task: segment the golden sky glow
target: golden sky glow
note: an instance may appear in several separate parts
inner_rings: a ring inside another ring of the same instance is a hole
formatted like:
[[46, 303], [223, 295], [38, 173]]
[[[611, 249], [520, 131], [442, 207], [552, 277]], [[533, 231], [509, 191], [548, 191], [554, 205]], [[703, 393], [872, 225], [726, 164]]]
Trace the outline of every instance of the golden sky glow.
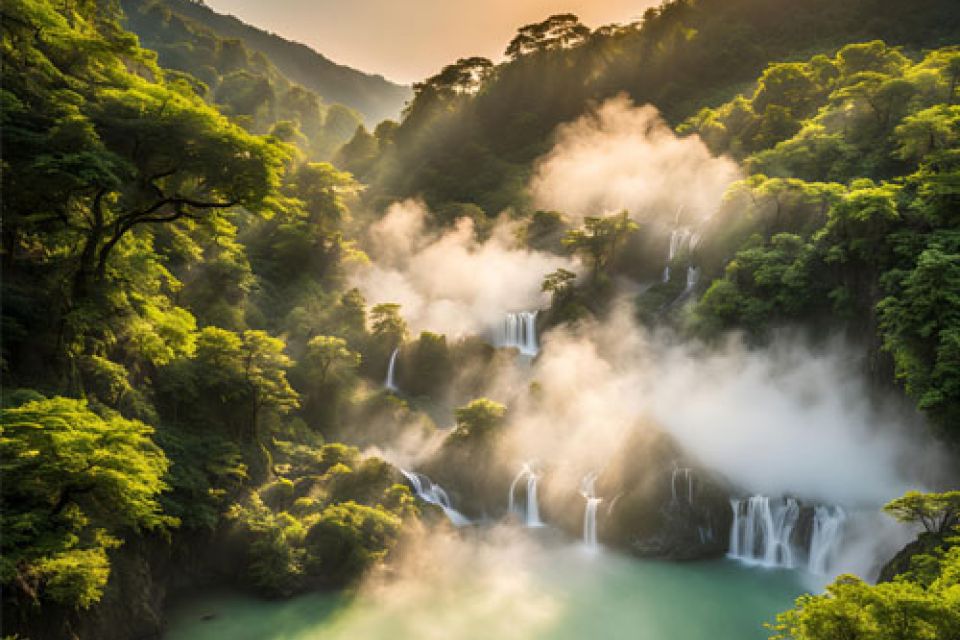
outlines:
[[232, 14], [247, 22], [310, 46], [337, 62], [384, 76], [398, 82], [410, 83], [432, 74], [445, 64], [463, 56], [482, 55], [497, 60], [519, 26], [540, 20], [553, 13], [574, 12], [590, 27], [617, 22], [628, 22], [640, 16], [646, 7], [660, 4], [659, 0], [490, 0], [474, 1], [452, 0], [205, 0], [216, 11]]

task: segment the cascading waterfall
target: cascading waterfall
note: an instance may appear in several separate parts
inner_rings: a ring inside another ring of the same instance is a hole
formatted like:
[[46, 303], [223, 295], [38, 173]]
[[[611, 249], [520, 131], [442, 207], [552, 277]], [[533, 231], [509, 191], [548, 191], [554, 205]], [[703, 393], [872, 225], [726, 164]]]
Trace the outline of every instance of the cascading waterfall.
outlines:
[[585, 506], [583, 528], [583, 541], [586, 546], [591, 549], [596, 549], [598, 546], [596, 516], [598, 507], [602, 499], [596, 496], [595, 491], [596, 473], [592, 472], [586, 475], [581, 482], [581, 494], [584, 498], [586, 502]]
[[683, 228], [676, 228], [671, 231], [667, 260], [663, 274], [663, 282], [666, 283], [670, 281], [671, 273], [671, 269], [670, 264], [682, 250], [690, 245], [693, 234], [689, 229]]
[[688, 293], [694, 289], [699, 281], [700, 275], [700, 270], [698, 267], [692, 266], [688, 266], [687, 272], [686, 283], [684, 293]]
[[508, 512], [513, 513], [519, 513], [516, 507], [515, 498], [515, 491], [517, 486], [522, 480], [526, 479], [526, 490], [525, 513], [524, 519], [526, 527], [541, 527], [545, 524], [540, 520], [537, 496], [537, 485], [538, 477], [530, 463], [524, 463], [520, 471], [510, 485], [508, 500]]
[[401, 469], [401, 473], [406, 477], [417, 496], [425, 502], [439, 506], [453, 525], [461, 527], [472, 524], [470, 520], [453, 508], [448, 495], [442, 487], [432, 482], [426, 475]]
[[536, 356], [539, 350], [536, 329], [536, 319], [539, 311], [525, 312], [507, 313], [497, 339], [497, 347], [513, 347], [518, 349], [521, 354], [528, 356]]
[[843, 525], [846, 519], [846, 514], [842, 508], [819, 505], [815, 507], [809, 554], [808, 568], [811, 573], [822, 575], [827, 573], [841, 541]]
[[680, 497], [685, 487], [685, 493], [684, 497], [687, 504], [692, 505], [694, 492], [693, 483], [693, 470], [685, 467], [674, 467], [671, 478], [672, 505], [680, 504]]
[[813, 506], [809, 545], [807, 549], [798, 549], [792, 538], [800, 517], [800, 506], [794, 498], [771, 499], [765, 496], [754, 496], [749, 498], [731, 500], [733, 519], [728, 556], [751, 564], [759, 564], [766, 567], [793, 568], [801, 565], [805, 554], [807, 571], [821, 575], [827, 574], [842, 542], [843, 527], [848, 515], [839, 506], [819, 505]]
[[734, 517], [731, 529], [729, 556], [750, 564], [758, 564], [766, 567], [795, 568], [795, 551], [791, 542], [791, 537], [799, 519], [800, 509], [798, 502], [792, 498], [772, 500], [766, 496], [753, 496], [745, 500], [740, 499], [731, 500]]
[[395, 372], [396, 362], [399, 352], [399, 346], [392, 351], [389, 361], [385, 383], [385, 388], [391, 391], [397, 391], [398, 389], [395, 382]]

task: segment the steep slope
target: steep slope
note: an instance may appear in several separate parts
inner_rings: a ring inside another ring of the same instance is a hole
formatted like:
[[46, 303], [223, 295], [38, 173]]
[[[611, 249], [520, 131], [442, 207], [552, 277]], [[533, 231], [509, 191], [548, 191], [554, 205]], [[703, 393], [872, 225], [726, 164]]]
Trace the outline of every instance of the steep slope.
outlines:
[[362, 121], [361, 113], [341, 104], [329, 104], [321, 96], [291, 80], [278, 69], [266, 55], [250, 49], [242, 40], [221, 37], [201, 23], [172, 10], [165, 3], [139, 0], [121, 0], [126, 26], [138, 34], [141, 44], [157, 53], [158, 61], [164, 68], [188, 74], [200, 82], [191, 81], [196, 91], [221, 111], [254, 133], [272, 133], [300, 147], [311, 160], [326, 160], [353, 134]]
[[[232, 16], [217, 13], [203, 4], [186, 0], [160, 0], [161, 3], [182, 16], [200, 23], [222, 38], [238, 38], [249, 48], [267, 56], [286, 77], [304, 87], [317, 93], [328, 103], [339, 103], [359, 111], [370, 125], [385, 119], [396, 119], [404, 103], [411, 95], [410, 88], [393, 83], [378, 75], [367, 74], [343, 65], [337, 64], [308, 47], [247, 24]], [[139, 4], [144, 4], [143, 0], [135, 0]]]

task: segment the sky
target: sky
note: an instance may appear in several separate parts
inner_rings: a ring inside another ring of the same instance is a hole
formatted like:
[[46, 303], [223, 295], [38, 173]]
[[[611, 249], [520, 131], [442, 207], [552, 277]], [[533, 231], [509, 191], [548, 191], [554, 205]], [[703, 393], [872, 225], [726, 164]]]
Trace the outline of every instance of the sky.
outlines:
[[407, 84], [426, 78], [460, 57], [480, 55], [497, 61], [519, 27], [557, 13], [575, 13], [589, 27], [634, 21], [647, 7], [660, 4], [659, 0], [238, 0], [206, 0], [207, 5], [219, 12], [232, 14], [244, 21], [309, 46], [336, 62]]

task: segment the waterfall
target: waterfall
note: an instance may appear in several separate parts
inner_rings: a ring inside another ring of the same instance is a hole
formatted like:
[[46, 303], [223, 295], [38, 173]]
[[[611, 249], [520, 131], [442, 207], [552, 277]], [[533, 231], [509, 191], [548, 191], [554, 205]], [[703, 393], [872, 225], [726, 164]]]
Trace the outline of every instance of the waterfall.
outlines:
[[596, 496], [595, 491], [595, 483], [597, 475], [594, 471], [586, 475], [581, 482], [581, 494], [586, 501], [584, 513], [583, 530], [583, 541], [586, 546], [591, 549], [596, 549], [598, 546], [596, 516], [598, 507], [602, 499]]
[[800, 518], [800, 506], [794, 498], [771, 499], [765, 496], [754, 496], [747, 499], [732, 499], [733, 518], [728, 556], [752, 564], [759, 564], [766, 567], [795, 568], [802, 565], [805, 553], [807, 571], [822, 575], [827, 573], [842, 541], [843, 526], [847, 516], [843, 509], [837, 506], [817, 505], [813, 507], [811, 530], [808, 549], [798, 549], [791, 539]]
[[810, 572], [821, 575], [826, 574], [839, 546], [841, 539], [843, 525], [846, 519], [846, 513], [839, 507], [817, 505], [814, 510], [813, 526], [810, 546], [808, 568]]
[[791, 537], [799, 519], [800, 511], [798, 502], [792, 498], [773, 500], [765, 496], [753, 496], [745, 500], [741, 499], [730, 500], [734, 515], [731, 530], [729, 556], [751, 564], [759, 564], [766, 567], [794, 568], [795, 564], [795, 551], [791, 542]]
[[693, 266], [688, 266], [687, 271], [686, 284], [684, 293], [687, 293], [693, 290], [696, 286], [700, 277], [700, 268]]
[[690, 230], [685, 228], [676, 228], [671, 231], [666, 265], [663, 274], [663, 283], [669, 282], [671, 274], [670, 264], [684, 248], [689, 246], [691, 243], [692, 234]]
[[537, 485], [538, 477], [529, 463], [524, 463], [519, 473], [515, 477], [510, 486], [508, 500], [508, 512], [512, 513], [517, 512], [514, 495], [517, 486], [522, 480], [526, 479], [525, 523], [527, 527], [540, 527], [545, 525], [540, 519], [537, 495]]
[[[685, 467], [674, 467], [671, 478], [672, 505], [680, 504], [679, 496], [685, 485], [685, 500], [687, 504], [693, 505], [693, 470]], [[678, 491], [678, 480], [680, 489]]]
[[453, 508], [448, 495], [444, 489], [430, 480], [426, 475], [401, 469], [401, 473], [405, 476], [418, 497], [425, 502], [439, 506], [453, 525], [459, 527], [468, 525], [472, 522], [462, 514]]
[[505, 318], [496, 340], [498, 347], [515, 347], [524, 355], [533, 356], [537, 355], [539, 348], [536, 332], [536, 320], [538, 311], [524, 312], [508, 313]]
[[399, 352], [399, 346], [393, 350], [389, 360], [385, 384], [385, 388], [391, 391], [397, 391], [398, 389], [395, 382], [395, 370], [396, 362]]

